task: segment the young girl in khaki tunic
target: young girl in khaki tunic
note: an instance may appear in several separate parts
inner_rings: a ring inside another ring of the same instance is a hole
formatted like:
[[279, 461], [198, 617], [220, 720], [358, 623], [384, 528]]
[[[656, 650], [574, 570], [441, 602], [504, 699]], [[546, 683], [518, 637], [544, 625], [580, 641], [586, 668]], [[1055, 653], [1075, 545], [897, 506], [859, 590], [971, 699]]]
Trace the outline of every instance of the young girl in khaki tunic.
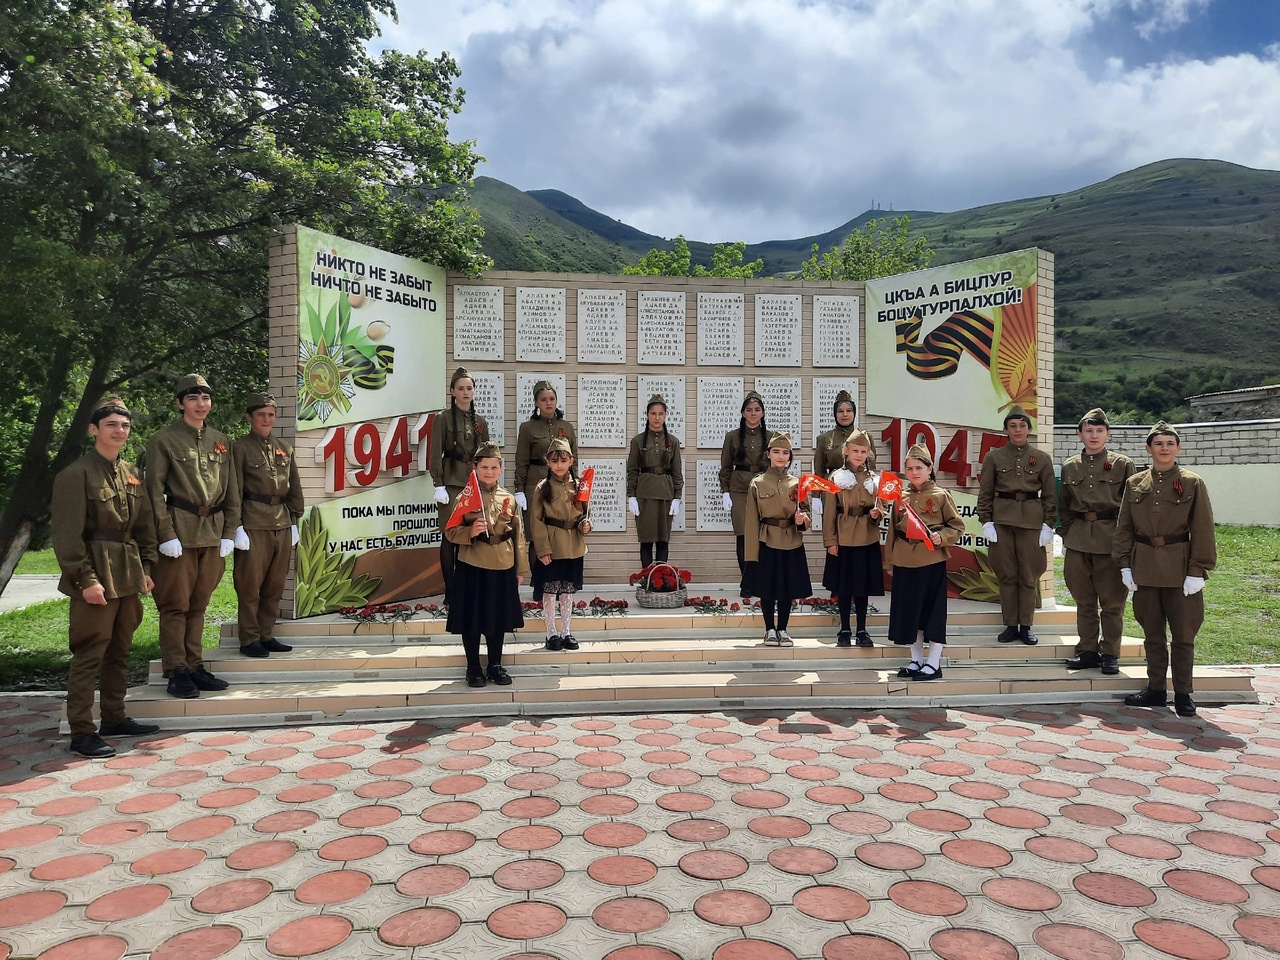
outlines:
[[745, 517], [747, 535], [744, 594], [760, 598], [766, 632], [764, 643], [771, 646], [794, 646], [787, 628], [793, 601], [811, 595], [812, 589], [801, 533], [810, 525], [810, 515], [798, 499], [799, 480], [788, 472], [793, 453], [789, 435], [781, 433], [770, 437], [768, 451], [770, 468], [752, 481], [746, 498]]
[[[534, 489], [529, 510], [533, 549], [533, 599], [543, 603], [547, 634], [546, 650], [577, 650], [580, 646], [570, 631], [574, 593], [582, 588], [584, 559], [587, 552], [585, 538], [592, 528], [585, 505], [577, 499], [579, 488], [573, 457], [567, 439], [557, 438], [551, 441], [546, 456], [549, 473]], [[555, 631], [557, 605], [560, 615], [561, 633]]]
[[872, 647], [873, 643], [866, 628], [870, 596], [884, 596], [884, 581], [879, 522], [882, 516], [877, 497], [877, 480], [868, 465], [872, 443], [866, 433], [855, 428], [843, 444], [843, 466], [833, 471], [830, 478], [841, 490], [836, 494], [824, 494], [827, 512], [823, 528], [823, 538], [827, 553], [822, 584], [837, 598], [841, 624], [837, 637], [837, 647], [851, 647], [850, 612], [856, 606], [857, 646]]
[[646, 412], [647, 428], [632, 438], [628, 455], [626, 484], [629, 510], [636, 519], [637, 536], [640, 542], [640, 560], [642, 568], [648, 567], [656, 560], [661, 563], [667, 562], [673, 518], [679, 514], [684, 483], [679, 441], [667, 431], [665, 423], [667, 408], [664, 397], [655, 394], [649, 401]]

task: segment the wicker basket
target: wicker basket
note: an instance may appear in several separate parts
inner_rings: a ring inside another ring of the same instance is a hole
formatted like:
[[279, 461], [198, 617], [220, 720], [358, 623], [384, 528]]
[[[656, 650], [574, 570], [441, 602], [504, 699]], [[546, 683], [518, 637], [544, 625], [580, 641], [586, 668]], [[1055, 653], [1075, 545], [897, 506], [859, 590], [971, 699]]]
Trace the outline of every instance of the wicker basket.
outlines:
[[683, 583], [675, 591], [653, 591], [647, 588], [652, 580], [653, 573], [660, 569], [667, 569], [672, 571], [679, 583], [679, 570], [668, 564], [654, 564], [649, 574], [636, 588], [636, 599], [639, 606], [647, 608], [664, 609], [683, 607], [687, 596], [686, 588]]

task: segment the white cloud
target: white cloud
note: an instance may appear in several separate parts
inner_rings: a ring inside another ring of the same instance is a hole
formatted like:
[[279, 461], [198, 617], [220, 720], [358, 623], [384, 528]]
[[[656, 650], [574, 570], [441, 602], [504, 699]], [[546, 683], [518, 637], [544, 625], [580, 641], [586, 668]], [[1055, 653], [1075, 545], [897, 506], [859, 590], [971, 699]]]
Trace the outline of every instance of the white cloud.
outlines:
[[455, 137], [474, 138], [489, 161], [480, 171], [524, 189], [559, 188], [597, 209], [653, 233], [714, 240], [794, 237], [831, 229], [876, 202], [885, 207], [946, 210], [1078, 187], [1142, 163], [1173, 156], [1215, 157], [1257, 167], [1280, 168], [1280, 50], [1201, 61], [1185, 57], [1135, 68], [1097, 56], [1095, 31], [1122, 6], [1148, 31], [1171, 30], [1204, 7], [1205, 0], [855, 0], [550, 0], [440, 0], [401, 10], [401, 22], [387, 27], [384, 42], [403, 49], [450, 50], [460, 61], [468, 104], [450, 126]]

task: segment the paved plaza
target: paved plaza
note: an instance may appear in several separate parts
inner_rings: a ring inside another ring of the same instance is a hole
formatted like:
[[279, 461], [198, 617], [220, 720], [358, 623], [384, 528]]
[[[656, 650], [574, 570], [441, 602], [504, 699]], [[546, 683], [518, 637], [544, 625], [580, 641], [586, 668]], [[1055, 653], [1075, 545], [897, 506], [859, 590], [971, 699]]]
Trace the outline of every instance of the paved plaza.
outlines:
[[1106, 960], [1263, 958], [1280, 953], [1280, 670], [1259, 670], [1255, 683], [1263, 703], [1206, 709], [1197, 721], [1125, 706], [1008, 706], [995, 709], [721, 713], [456, 720], [206, 731], [119, 743], [120, 755], [97, 763], [71, 757], [57, 733], [60, 701], [48, 696], [0, 696], [0, 959], [81, 960], [317, 957], [608, 960]]

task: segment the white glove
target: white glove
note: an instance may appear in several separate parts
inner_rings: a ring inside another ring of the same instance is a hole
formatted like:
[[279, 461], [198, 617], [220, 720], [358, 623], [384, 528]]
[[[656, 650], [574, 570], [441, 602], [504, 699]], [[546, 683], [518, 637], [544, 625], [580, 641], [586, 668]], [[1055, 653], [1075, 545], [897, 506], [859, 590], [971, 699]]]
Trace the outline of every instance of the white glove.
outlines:
[[823, 512], [823, 504], [821, 499], [816, 497], [810, 502], [811, 514], [815, 519], [821, 517]]
[[1046, 524], [1042, 524], [1042, 526], [1039, 537], [1039, 545], [1043, 548], [1052, 542], [1054, 535], [1053, 529]]
[[732, 499], [731, 494], [727, 492], [723, 494], [723, 507], [726, 512], [732, 512]]
[[874, 477], [869, 477], [864, 481], [863, 485], [869, 494], [876, 495], [878, 492], [878, 478]]
[[515, 496], [518, 504], [521, 510], [528, 510], [527, 498], [525, 492], [518, 492]]
[[993, 544], [997, 542], [997, 535], [995, 525], [991, 522], [987, 522], [982, 525], [983, 535], [988, 542]]
[[238, 526], [235, 531], [233, 540], [235, 549], [244, 551], [250, 549], [251, 545], [250, 539], [243, 526]]
[[291, 546], [297, 547], [300, 539], [300, 532], [298, 526], [295, 524], [290, 527], [291, 533]]
[[682, 505], [680, 500], [673, 500], [671, 503], [669, 512], [672, 517], [678, 516], [681, 510]]
[[231, 554], [235, 546], [235, 541], [232, 539], [220, 539], [219, 550], [219, 557], [224, 558]]
[[638, 517], [640, 512], [638, 500], [636, 497], [629, 497], [627, 502], [629, 510], [633, 516]]
[[1124, 585], [1129, 591], [1136, 591], [1137, 586], [1134, 580], [1131, 568], [1121, 568], [1121, 578]]
[[830, 478], [836, 485], [842, 489], [849, 489], [853, 487], [856, 482], [856, 476], [850, 471], [843, 468], [839, 468], [832, 473]]
[[442, 486], [436, 486], [434, 493], [437, 503], [442, 504], [446, 504], [449, 502], [450, 498], [446, 487]]
[[179, 539], [175, 538], [159, 544], [158, 550], [163, 555], [170, 558], [180, 558], [183, 553], [182, 545]]
[[1183, 590], [1184, 596], [1190, 596], [1203, 590], [1205, 585], [1205, 578], [1188, 576], [1184, 579]]

